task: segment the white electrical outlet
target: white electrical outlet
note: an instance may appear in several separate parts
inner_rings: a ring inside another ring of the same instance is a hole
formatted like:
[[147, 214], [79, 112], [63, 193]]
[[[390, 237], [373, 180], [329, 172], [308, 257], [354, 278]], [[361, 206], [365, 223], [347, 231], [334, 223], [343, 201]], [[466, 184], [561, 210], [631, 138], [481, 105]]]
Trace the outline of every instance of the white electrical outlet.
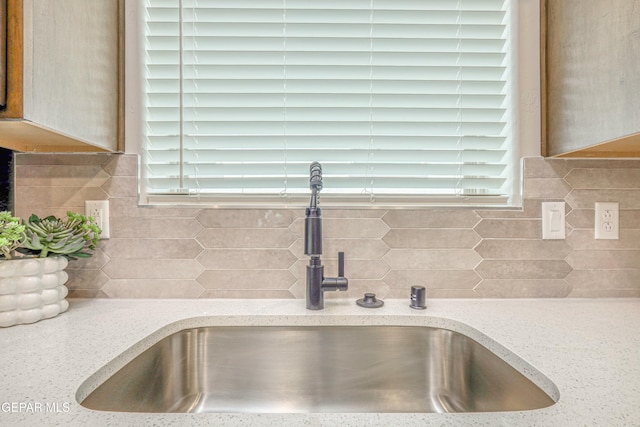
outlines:
[[616, 202], [595, 202], [595, 239], [619, 239], [619, 204]]
[[98, 226], [101, 228], [102, 232], [99, 239], [107, 239], [110, 237], [109, 218], [109, 204], [108, 200], [104, 200], [92, 201], [87, 200], [85, 203], [85, 215], [90, 216], [94, 218]]

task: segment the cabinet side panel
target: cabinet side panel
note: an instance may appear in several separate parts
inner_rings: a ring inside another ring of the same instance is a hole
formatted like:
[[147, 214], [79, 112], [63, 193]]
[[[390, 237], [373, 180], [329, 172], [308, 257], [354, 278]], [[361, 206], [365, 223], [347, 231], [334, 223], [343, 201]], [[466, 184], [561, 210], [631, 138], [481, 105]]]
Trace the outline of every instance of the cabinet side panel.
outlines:
[[546, 57], [547, 78], [546, 83], [548, 139], [548, 155], [555, 155], [593, 145], [638, 132], [640, 128], [640, 72], [640, 0], [547, 0]]
[[5, 85], [6, 93], [6, 107], [0, 113], [0, 119], [7, 118], [21, 118], [23, 114], [23, 41], [22, 37], [23, 29], [23, 15], [22, 0], [6, 0], [6, 50], [3, 54], [6, 62], [6, 76], [4, 76], [2, 84]]
[[7, 69], [7, 17], [7, 0], [0, 0], [0, 110], [3, 110], [6, 106]]
[[31, 4], [31, 43], [30, 62], [25, 61], [31, 74], [29, 108], [25, 110], [25, 118], [48, 128], [107, 149], [116, 150], [118, 140], [118, 0], [57, 0], [55, 1], [36, 1]]

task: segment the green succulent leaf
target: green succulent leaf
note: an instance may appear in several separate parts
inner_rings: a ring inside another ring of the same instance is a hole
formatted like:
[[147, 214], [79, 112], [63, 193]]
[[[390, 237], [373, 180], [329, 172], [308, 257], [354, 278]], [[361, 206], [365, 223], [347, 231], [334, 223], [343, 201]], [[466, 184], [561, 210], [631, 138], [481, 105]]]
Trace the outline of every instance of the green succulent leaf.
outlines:
[[38, 234], [33, 233], [30, 240], [28, 241], [29, 243], [28, 248], [36, 250], [40, 250], [44, 247], [41, 242], [37, 235]]
[[0, 258], [11, 259], [15, 251], [31, 256], [42, 257], [61, 255], [71, 259], [92, 257], [91, 251], [96, 248], [101, 231], [93, 218], [72, 212], [67, 212], [67, 218], [63, 219], [50, 215], [44, 218], [39, 218], [36, 214], [32, 214], [27, 222], [23, 222], [20, 218], [12, 216], [9, 211], [1, 211], [0, 216]]
[[[29, 251], [36, 253], [40, 257], [56, 255], [64, 255], [70, 258], [85, 249], [92, 250], [96, 248], [99, 236], [101, 231], [92, 218], [68, 211], [66, 220], [50, 216], [41, 219], [33, 213], [25, 225], [23, 246]], [[91, 253], [84, 253], [90, 257]]]
[[8, 211], [2, 211], [0, 214], [0, 256], [10, 260], [13, 256], [13, 253], [20, 245], [24, 237], [25, 226], [21, 224], [20, 218], [14, 216]]

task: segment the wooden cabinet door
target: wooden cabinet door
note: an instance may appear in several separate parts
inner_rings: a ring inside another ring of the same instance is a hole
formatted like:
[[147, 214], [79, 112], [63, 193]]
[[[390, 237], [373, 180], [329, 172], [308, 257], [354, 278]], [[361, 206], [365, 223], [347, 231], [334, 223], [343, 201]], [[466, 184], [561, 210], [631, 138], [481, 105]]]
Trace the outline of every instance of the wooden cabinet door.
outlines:
[[565, 155], [591, 157], [634, 157], [640, 155], [640, 0], [542, 0], [542, 15], [543, 107], [543, 139], [543, 154], [551, 156]]

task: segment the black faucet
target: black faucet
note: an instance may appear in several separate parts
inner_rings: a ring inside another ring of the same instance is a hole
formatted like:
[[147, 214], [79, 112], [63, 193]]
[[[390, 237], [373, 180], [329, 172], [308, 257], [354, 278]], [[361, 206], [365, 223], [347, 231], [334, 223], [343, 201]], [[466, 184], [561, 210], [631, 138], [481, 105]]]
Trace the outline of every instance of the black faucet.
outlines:
[[338, 277], [332, 278], [324, 278], [324, 269], [320, 257], [322, 253], [322, 234], [321, 211], [319, 207], [319, 193], [322, 188], [322, 168], [319, 162], [313, 162], [310, 166], [310, 181], [311, 197], [310, 206], [306, 209], [305, 228], [305, 254], [310, 256], [310, 261], [307, 267], [306, 280], [306, 308], [312, 310], [319, 310], [324, 308], [324, 291], [344, 291], [348, 289], [348, 280], [344, 275], [344, 252], [338, 252]]

